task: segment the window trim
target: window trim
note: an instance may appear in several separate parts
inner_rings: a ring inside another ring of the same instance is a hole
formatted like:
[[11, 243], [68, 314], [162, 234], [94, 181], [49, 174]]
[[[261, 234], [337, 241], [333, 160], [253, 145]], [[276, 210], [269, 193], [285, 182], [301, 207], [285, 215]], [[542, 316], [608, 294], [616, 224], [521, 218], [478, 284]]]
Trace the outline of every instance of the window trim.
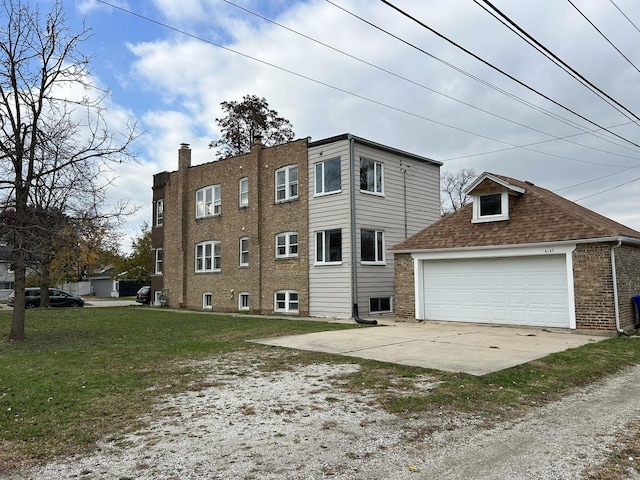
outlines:
[[[282, 203], [292, 201], [298, 199], [299, 193], [299, 185], [298, 166], [297, 165], [289, 165], [276, 169], [274, 174], [275, 192], [275, 203]], [[278, 174], [284, 171], [285, 177], [284, 184], [278, 184]], [[290, 181], [291, 171], [296, 170], [296, 178], [295, 182]], [[278, 192], [282, 190], [280, 186], [284, 187], [285, 196], [282, 198], [278, 198]], [[291, 188], [294, 184], [296, 192], [294, 196], [291, 193]]]
[[[298, 232], [293, 231], [291, 232], [283, 232], [276, 234], [275, 239], [275, 259], [285, 259], [298, 258], [299, 254], [299, 237]], [[281, 237], [285, 237], [285, 242], [284, 246], [285, 250], [285, 254], [283, 255], [279, 254], [279, 249], [278, 238]], [[295, 244], [290, 241], [292, 235], [295, 235], [297, 240]], [[296, 252], [291, 254], [291, 248], [294, 244], [296, 247]]]
[[[239, 208], [248, 208], [249, 200], [249, 181], [248, 177], [244, 177], [239, 180], [238, 186], [239, 196], [238, 200], [239, 202]], [[243, 190], [243, 184], [245, 188]]]
[[163, 249], [161, 248], [156, 248], [154, 251], [154, 274], [158, 275], [162, 275], [163, 273]]
[[[369, 314], [371, 315], [384, 314], [393, 312], [393, 296], [385, 296], [381, 297], [370, 297], [369, 300]], [[389, 300], [389, 305], [390, 309], [388, 310], [372, 310], [371, 307], [371, 301], [374, 300], [380, 300], [385, 299], [388, 298]]]
[[[334, 228], [332, 229], [328, 229], [315, 232], [315, 242], [314, 265], [338, 265], [342, 264], [342, 229], [338, 228]], [[327, 236], [332, 232], [340, 232], [340, 260], [330, 260], [331, 250], [330, 242], [327, 249]], [[319, 260], [319, 253], [320, 243], [322, 243], [322, 259]], [[318, 241], [322, 237], [322, 242]]]
[[[300, 297], [299, 292], [295, 290], [278, 290], [274, 292], [274, 312], [285, 313], [299, 313], [299, 309]], [[278, 308], [278, 294], [284, 294], [285, 296], [284, 301], [286, 306], [282, 309]], [[296, 294], [297, 298], [294, 302], [292, 302], [291, 297], [292, 294]], [[296, 303], [297, 306], [296, 310], [291, 308], [292, 303]]]
[[[221, 241], [206, 241], [204, 242], [200, 242], [195, 245], [195, 262], [194, 267], [195, 273], [215, 273], [221, 271]], [[207, 256], [206, 255], [206, 247], [211, 245], [211, 269], [205, 269]], [[202, 267], [198, 270], [198, 247], [202, 247], [202, 252], [203, 254], [201, 258]], [[218, 247], [219, 253], [216, 257], [216, 245]], [[216, 258], [218, 258], [218, 266], [216, 269]]]
[[[360, 157], [360, 192], [362, 193], [374, 195], [379, 196], [385, 196], [384, 183], [384, 164], [380, 162], [364, 157]], [[363, 165], [362, 165], [364, 161], [373, 163], [374, 179], [374, 183], [373, 190], [363, 189], [362, 186], [362, 171]], [[378, 190], [378, 176], [380, 180], [379, 191]], [[379, 176], [377, 173], [379, 168]]]
[[163, 199], [160, 199], [156, 201], [156, 207], [155, 212], [156, 216], [155, 221], [155, 226], [160, 227], [158, 226], [163, 226], [164, 208], [164, 204]]
[[[210, 292], [203, 292], [202, 297], [202, 309], [205, 310], [212, 310], [213, 304], [213, 294]], [[209, 301], [209, 303], [206, 302], [207, 298]]]
[[[386, 257], [385, 236], [385, 232], [381, 230], [375, 230], [371, 229], [361, 228], [361, 237], [360, 252], [361, 264], [366, 265], [386, 265]], [[362, 243], [363, 239], [363, 232], [374, 232], [374, 260], [365, 260], [363, 256], [363, 247]], [[378, 254], [380, 254], [382, 258], [378, 258]], [[380, 245], [378, 245], [378, 240], [380, 240]]]
[[[241, 237], [239, 240], [239, 266], [242, 267], [248, 267], [249, 265], [249, 245], [250, 247], [249, 237]], [[247, 255], [246, 256], [246, 262], [243, 262], [243, 254]], [[244, 251], [243, 248], [243, 242], [246, 242], [246, 248]]]
[[[250, 310], [250, 296], [248, 292], [240, 292], [238, 295], [238, 310], [242, 311], [246, 311]], [[247, 298], [247, 305], [243, 306], [242, 302], [243, 298]]]
[[[315, 163], [314, 168], [314, 196], [321, 196], [339, 193], [342, 191], [341, 170], [342, 166], [340, 157], [337, 157]], [[327, 163], [337, 161], [338, 165], [339, 181], [339, 187], [334, 190], [325, 190], [326, 186], [325, 168]], [[318, 182], [318, 168], [320, 167], [321, 182]], [[318, 187], [322, 187], [319, 192]]]
[[[210, 185], [196, 190], [195, 199], [195, 213], [196, 219], [208, 218], [222, 215], [221, 214], [221, 202], [222, 198], [221, 193], [221, 187], [220, 183], [215, 185]], [[206, 194], [207, 190], [211, 190], [211, 213], [206, 212], [208, 203], [206, 201]], [[202, 200], [200, 203], [198, 199], [199, 194], [202, 194]]]
[[[482, 195], [477, 195], [473, 196], [473, 214], [472, 223], [481, 223], [501, 221], [509, 220], [509, 196], [508, 192], [505, 191], [501, 192], [494, 192]], [[491, 195], [501, 195], [501, 213], [492, 215], [481, 215], [481, 198]]]

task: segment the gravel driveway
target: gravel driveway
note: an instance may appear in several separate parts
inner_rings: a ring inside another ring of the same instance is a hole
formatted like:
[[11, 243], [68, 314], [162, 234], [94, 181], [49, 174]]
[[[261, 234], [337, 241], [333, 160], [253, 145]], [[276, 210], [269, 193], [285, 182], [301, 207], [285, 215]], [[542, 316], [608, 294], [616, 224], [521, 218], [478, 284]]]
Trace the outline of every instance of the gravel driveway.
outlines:
[[[192, 391], [164, 398], [144, 430], [116, 439], [101, 442], [92, 456], [70, 458], [10, 475], [9, 479], [194, 479], [199, 478], [252, 479], [529, 479], [576, 479], [585, 468], [603, 462], [617, 434], [631, 418], [637, 418], [640, 411], [640, 365], [631, 368], [619, 375], [560, 401], [532, 411], [518, 421], [487, 429], [471, 420], [463, 421], [438, 415], [409, 419], [389, 414], [377, 408], [374, 397], [350, 394], [339, 388], [340, 377], [361, 367], [351, 364], [330, 365], [318, 364], [265, 374], [239, 360], [236, 365], [226, 357], [223, 363], [214, 360], [200, 365], [211, 373], [206, 381]], [[427, 390], [433, 387], [429, 377], [418, 379], [420, 387]]]

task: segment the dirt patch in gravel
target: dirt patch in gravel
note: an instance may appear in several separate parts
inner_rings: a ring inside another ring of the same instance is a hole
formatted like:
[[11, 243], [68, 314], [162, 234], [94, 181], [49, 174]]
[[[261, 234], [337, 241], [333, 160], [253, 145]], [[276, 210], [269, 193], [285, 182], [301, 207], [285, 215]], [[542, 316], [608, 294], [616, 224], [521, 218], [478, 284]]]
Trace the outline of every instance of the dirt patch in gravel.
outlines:
[[[372, 394], [353, 394], [340, 387], [343, 377], [362, 367], [354, 364], [320, 364], [292, 366], [291, 370], [266, 373], [240, 359], [225, 357], [224, 362], [215, 360], [198, 364], [210, 374], [190, 391], [166, 397], [146, 421], [147, 427], [132, 434], [100, 442], [95, 454], [69, 458], [9, 475], [9, 479], [50, 479], [69, 478], [106, 479], [180, 479], [203, 478], [266, 479], [390, 479], [423, 478], [455, 479], [482, 478], [562, 479], [579, 478], [587, 467], [592, 469], [606, 461], [617, 438], [630, 418], [639, 417], [640, 366], [553, 404], [533, 410], [521, 419], [488, 429], [472, 419], [453, 418], [432, 413], [410, 418], [389, 414], [379, 408], [377, 398]], [[432, 380], [426, 376], [417, 380], [424, 391], [434, 387]], [[626, 466], [629, 476], [639, 471], [635, 459]]]

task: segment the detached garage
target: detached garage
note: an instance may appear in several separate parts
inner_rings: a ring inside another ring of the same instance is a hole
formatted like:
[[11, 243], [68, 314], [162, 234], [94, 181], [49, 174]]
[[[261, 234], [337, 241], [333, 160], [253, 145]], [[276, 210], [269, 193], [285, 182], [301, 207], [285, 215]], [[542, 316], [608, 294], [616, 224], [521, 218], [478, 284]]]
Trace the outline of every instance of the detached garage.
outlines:
[[547, 190], [511, 178], [484, 173], [467, 190], [473, 202], [391, 249], [395, 256], [396, 280], [396, 314], [399, 318], [424, 320], [470, 322], [508, 325], [620, 331], [634, 326], [637, 319], [631, 297], [640, 292], [640, 233], [573, 203]]

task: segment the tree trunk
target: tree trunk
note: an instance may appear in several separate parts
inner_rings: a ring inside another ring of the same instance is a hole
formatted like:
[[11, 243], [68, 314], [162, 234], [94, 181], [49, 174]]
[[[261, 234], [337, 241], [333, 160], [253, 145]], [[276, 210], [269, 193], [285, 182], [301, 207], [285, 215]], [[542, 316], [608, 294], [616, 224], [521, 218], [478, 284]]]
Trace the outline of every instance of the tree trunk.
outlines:
[[14, 284], [14, 288], [16, 295], [13, 310], [12, 324], [11, 331], [9, 335], [9, 340], [14, 341], [21, 341], [25, 340], [25, 298], [26, 276], [26, 270], [24, 256], [24, 251], [15, 248], [12, 256], [14, 265], [13, 264], [15, 277]]

